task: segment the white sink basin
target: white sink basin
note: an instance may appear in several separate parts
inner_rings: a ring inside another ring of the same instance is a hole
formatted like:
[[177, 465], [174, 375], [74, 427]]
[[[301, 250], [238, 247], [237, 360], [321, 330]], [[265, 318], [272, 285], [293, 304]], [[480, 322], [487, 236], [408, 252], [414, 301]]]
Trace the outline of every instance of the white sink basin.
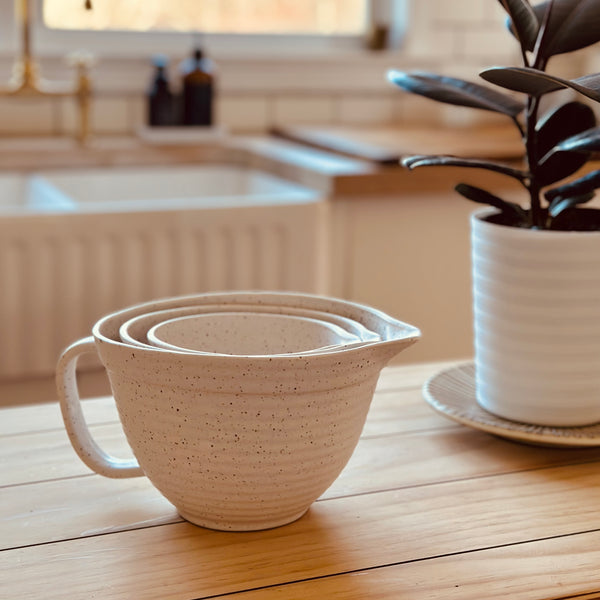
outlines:
[[48, 182], [38, 175], [29, 175], [10, 173], [2, 173], [0, 177], [0, 213], [9, 214], [35, 212], [51, 212], [64, 209], [73, 202]]
[[328, 206], [323, 195], [262, 172], [240, 166], [206, 164], [182, 167], [175, 166], [48, 170], [27, 175], [17, 173], [0, 176], [0, 322], [0, 338], [10, 350], [0, 361], [0, 377], [26, 377], [52, 374], [59, 352], [75, 339], [88, 335], [94, 322], [108, 312], [146, 300], [213, 290], [254, 289], [283, 290], [317, 293], [323, 291], [327, 270]]
[[215, 164], [206, 164], [193, 166], [141, 167], [120, 167], [40, 172], [40, 177], [61, 195], [70, 200], [62, 205], [68, 210], [87, 212], [108, 212], [188, 209], [217, 207], [222, 208], [249, 205], [263, 205], [314, 201], [316, 196], [314, 191], [263, 172], [239, 166]]

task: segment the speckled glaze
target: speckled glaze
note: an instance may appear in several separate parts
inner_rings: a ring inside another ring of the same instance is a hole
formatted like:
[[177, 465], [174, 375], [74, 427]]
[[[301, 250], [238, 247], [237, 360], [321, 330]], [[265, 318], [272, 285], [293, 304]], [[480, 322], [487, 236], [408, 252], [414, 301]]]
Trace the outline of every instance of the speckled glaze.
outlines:
[[[147, 476], [184, 518], [198, 525], [223, 530], [257, 530], [286, 524], [300, 517], [340, 474], [355, 448], [366, 417], [380, 371], [392, 357], [419, 339], [419, 331], [374, 309], [346, 301], [302, 294], [257, 292], [233, 292], [182, 297], [138, 305], [104, 317], [93, 327], [93, 336], [76, 342], [64, 352], [57, 367], [57, 386], [65, 423], [71, 442], [83, 461], [98, 473], [113, 477]], [[358, 347], [340, 347], [325, 353], [251, 357], [184, 353], [127, 345], [120, 340], [119, 327], [128, 320], [144, 313], [202, 304], [252, 304], [280, 308], [308, 308], [355, 320], [382, 338]], [[75, 378], [76, 359], [83, 353], [97, 351], [108, 373], [124, 430], [138, 462], [122, 460], [105, 454], [95, 443], [83, 419]]]
[[136, 316], [122, 323], [119, 329], [119, 337], [123, 342], [144, 347], [153, 346], [152, 344], [148, 344], [147, 333], [150, 328], [163, 321], [174, 318], [195, 314], [203, 314], [209, 312], [233, 312], [250, 309], [256, 313], [269, 312], [273, 314], [282, 314], [298, 316], [322, 320], [340, 326], [349, 333], [355, 335], [363, 341], [372, 341], [379, 340], [380, 336], [355, 320], [337, 315], [321, 311], [290, 307], [274, 306], [266, 306], [259, 304], [230, 304], [223, 302], [217, 305], [195, 305], [155, 311]]
[[150, 344], [170, 350], [204, 352], [233, 355], [268, 355], [305, 352], [331, 346], [351, 343], [361, 341], [357, 336], [330, 322], [301, 316], [245, 311], [247, 312], [218, 312], [190, 315], [162, 321], [149, 329], [147, 337]]

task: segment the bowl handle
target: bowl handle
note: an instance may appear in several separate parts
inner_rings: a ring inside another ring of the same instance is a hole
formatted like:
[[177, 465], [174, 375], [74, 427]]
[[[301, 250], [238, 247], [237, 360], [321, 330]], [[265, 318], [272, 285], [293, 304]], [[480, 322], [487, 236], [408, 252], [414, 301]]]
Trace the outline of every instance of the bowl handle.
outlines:
[[77, 385], [76, 372], [78, 358], [82, 355], [88, 353], [96, 353], [94, 338], [90, 336], [79, 340], [67, 348], [62, 354], [58, 362], [56, 372], [56, 385], [62, 414], [66, 429], [71, 443], [81, 460], [92, 470], [101, 475], [114, 478], [124, 478], [142, 476], [144, 473], [135, 459], [122, 459], [111, 456], [102, 450], [94, 440], [85, 421], [82, 409]]

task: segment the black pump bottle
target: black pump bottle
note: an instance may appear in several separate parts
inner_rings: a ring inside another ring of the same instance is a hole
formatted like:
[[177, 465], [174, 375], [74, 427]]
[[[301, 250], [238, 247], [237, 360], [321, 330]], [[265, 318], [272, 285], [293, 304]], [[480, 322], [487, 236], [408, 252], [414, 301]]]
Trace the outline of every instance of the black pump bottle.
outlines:
[[148, 124], [151, 126], [169, 126], [174, 124], [175, 110], [174, 97], [169, 87], [169, 83], [165, 71], [168, 63], [167, 58], [161, 55], [154, 57], [153, 61], [156, 68], [154, 78], [148, 92]]

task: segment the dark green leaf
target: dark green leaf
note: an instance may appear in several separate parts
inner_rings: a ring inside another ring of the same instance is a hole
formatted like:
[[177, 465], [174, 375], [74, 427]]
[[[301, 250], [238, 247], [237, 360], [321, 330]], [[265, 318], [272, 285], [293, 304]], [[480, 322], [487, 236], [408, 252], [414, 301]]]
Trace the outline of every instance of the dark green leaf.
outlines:
[[405, 157], [401, 159], [401, 165], [409, 169], [409, 170], [413, 168], [413, 165], [425, 159], [432, 158], [428, 155], [414, 155], [412, 156]]
[[547, 229], [566, 231], [600, 231], [600, 210], [596, 208], [575, 207], [563, 210], [557, 217], [548, 219], [546, 226]]
[[551, 92], [566, 88], [570, 88], [595, 101], [600, 102], [600, 74], [589, 75], [578, 79], [570, 80], [551, 75], [537, 69], [526, 67], [492, 67], [481, 72], [480, 76], [487, 81], [504, 88], [538, 97]]
[[[595, 73], [577, 78], [571, 81], [571, 87], [576, 90], [591, 98], [596, 99], [600, 98], [600, 73]], [[596, 97], [592, 95], [595, 91]], [[583, 90], [586, 90], [585, 94]]]
[[544, 195], [547, 200], [551, 202], [556, 198], [567, 198], [573, 196], [580, 196], [592, 192], [600, 187], [600, 170], [596, 170], [582, 177], [558, 187], [546, 191]]
[[579, 102], [571, 102], [563, 105], [550, 112], [538, 124], [536, 128], [536, 156], [539, 161], [534, 173], [542, 187], [563, 179], [578, 171], [587, 162], [589, 155], [584, 153], [559, 151], [555, 150], [556, 145], [565, 139], [587, 130], [596, 124], [595, 112], [588, 106]]
[[577, 172], [589, 159], [589, 155], [581, 153], [557, 152], [553, 151], [546, 156], [539, 164], [535, 172], [537, 183], [542, 187], [548, 186], [564, 179]]
[[537, 16], [528, 0], [498, 0], [508, 14], [509, 18], [508, 25], [509, 29], [519, 41], [521, 46], [525, 50], [530, 51], [534, 48], [539, 29], [539, 22]]
[[482, 160], [449, 156], [434, 156], [421, 155], [407, 157], [401, 160], [402, 165], [410, 169], [428, 166], [448, 166], [484, 169], [500, 173], [514, 178], [523, 181], [529, 177], [529, 173], [503, 164]]
[[526, 212], [517, 204], [506, 201], [480, 188], [462, 183], [455, 186], [455, 190], [460, 194], [466, 198], [477, 203], [486, 204], [497, 208], [511, 217], [521, 221], [526, 220]]
[[574, 136], [564, 140], [555, 146], [555, 150], [574, 152], [595, 152], [600, 151], [600, 127], [595, 127]]
[[592, 192], [585, 194], [566, 198], [558, 197], [554, 199], [548, 208], [548, 215], [554, 218], [564, 211], [568, 209], [587, 202], [594, 198], [594, 193]]
[[540, 20], [540, 28], [534, 49], [533, 48], [534, 60], [534, 66], [542, 68], [544, 71], [548, 61], [548, 56], [544, 53], [544, 49], [547, 47], [550, 36], [550, 18], [554, 8], [555, 0], [550, 0], [546, 5], [538, 7], [539, 12], [535, 12]]
[[573, 101], [557, 107], [550, 111], [537, 123], [536, 127], [537, 153], [539, 157], [543, 156], [557, 144], [565, 139], [594, 127], [596, 124], [596, 117], [594, 112], [590, 106], [581, 102]]
[[527, 67], [492, 67], [486, 69], [478, 74], [486, 81], [513, 91], [521, 92], [536, 97], [567, 87], [567, 85], [542, 71]]
[[569, 87], [589, 98], [598, 102], [600, 102], [600, 73], [596, 73], [573, 79], [575, 80], [563, 80], [567, 85]]
[[[580, 49], [594, 44], [600, 40], [600, 2], [596, 0], [555, 0], [545, 36], [544, 42], [541, 53], [546, 58], [556, 55]], [[532, 8], [541, 23], [544, 14], [550, 2], [546, 0]]]
[[459, 79], [421, 72], [407, 72], [392, 70], [388, 72], [388, 80], [406, 91], [426, 97], [439, 102], [497, 112], [513, 117], [517, 116], [524, 108], [524, 104], [508, 95], [478, 84]]

